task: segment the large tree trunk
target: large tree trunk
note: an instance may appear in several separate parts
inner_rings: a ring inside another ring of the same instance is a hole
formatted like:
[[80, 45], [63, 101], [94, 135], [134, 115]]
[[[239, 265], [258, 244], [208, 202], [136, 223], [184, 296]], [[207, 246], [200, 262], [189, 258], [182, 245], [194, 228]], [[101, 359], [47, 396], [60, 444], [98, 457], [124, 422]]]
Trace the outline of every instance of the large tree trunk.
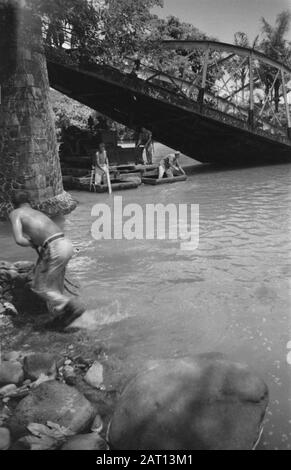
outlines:
[[49, 99], [49, 84], [45, 58], [42, 46], [41, 25], [39, 18], [34, 16], [29, 10], [20, 6], [21, 0], [0, 0], [0, 78], [1, 92], [0, 115], [0, 218], [4, 218], [11, 208], [10, 197], [14, 189], [26, 189], [34, 206], [52, 216], [67, 213], [74, 209], [76, 205], [69, 194], [63, 191], [61, 170], [59, 160], [53, 113]]

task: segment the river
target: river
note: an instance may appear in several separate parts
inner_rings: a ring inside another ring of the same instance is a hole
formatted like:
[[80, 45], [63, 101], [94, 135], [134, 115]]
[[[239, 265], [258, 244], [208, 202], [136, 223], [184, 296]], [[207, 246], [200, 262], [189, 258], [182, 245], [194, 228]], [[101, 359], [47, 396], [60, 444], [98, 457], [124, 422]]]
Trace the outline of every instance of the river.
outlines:
[[[79, 202], [79, 207], [66, 218], [66, 231], [74, 242], [77, 252], [70, 265], [70, 274], [82, 284], [82, 296], [86, 301], [89, 312], [83, 323], [88, 329], [88, 338], [101, 337], [106, 346], [130, 369], [138, 369], [148, 359], [189, 356], [204, 352], [215, 351], [227, 354], [231, 359], [247, 363], [263, 377], [270, 389], [270, 405], [266, 418], [265, 432], [260, 444], [260, 449], [291, 449], [291, 404], [290, 381], [291, 366], [287, 361], [287, 344], [291, 339], [290, 316], [290, 230], [291, 210], [290, 183], [291, 167], [286, 165], [230, 170], [202, 169], [200, 165], [188, 170], [190, 178], [184, 183], [157, 187], [143, 186], [136, 190], [121, 192], [124, 204], [135, 202], [143, 207], [148, 203], [179, 203], [200, 204], [200, 243], [196, 251], [182, 251], [178, 242], [172, 240], [140, 241], [95, 241], [91, 235], [91, 208], [98, 202], [113, 203], [109, 196], [75, 192], [74, 196]], [[0, 223], [1, 260], [33, 259], [34, 255], [14, 247], [8, 224]]]

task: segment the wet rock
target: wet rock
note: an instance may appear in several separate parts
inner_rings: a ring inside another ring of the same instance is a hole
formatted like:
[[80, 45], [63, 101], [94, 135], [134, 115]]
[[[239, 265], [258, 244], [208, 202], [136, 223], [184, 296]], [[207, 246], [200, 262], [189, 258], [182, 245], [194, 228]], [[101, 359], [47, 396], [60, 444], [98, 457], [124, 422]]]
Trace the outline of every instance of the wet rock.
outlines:
[[63, 370], [63, 376], [66, 383], [71, 386], [76, 385], [77, 381], [77, 376], [76, 376], [74, 367], [70, 366], [65, 366]]
[[10, 418], [12, 413], [8, 406], [7, 406], [0, 402], [0, 427], [5, 427], [7, 422], [8, 422]]
[[0, 428], [0, 450], [8, 450], [10, 446], [11, 441], [10, 436], [10, 431], [6, 428]]
[[12, 303], [8, 302], [4, 302], [3, 305], [3, 306], [5, 310], [5, 315], [16, 316], [18, 315], [18, 312], [16, 308]]
[[17, 386], [14, 384], [10, 384], [5, 386], [1, 388], [0, 389], [0, 398], [1, 396], [4, 397], [10, 395], [10, 394], [15, 392], [17, 390]]
[[99, 389], [103, 387], [103, 366], [97, 360], [89, 369], [86, 374], [84, 378], [85, 382], [91, 386], [95, 388]]
[[90, 433], [92, 434], [76, 435], [71, 438], [62, 446], [61, 450], [106, 450], [107, 446], [106, 442], [96, 433]]
[[57, 373], [56, 358], [53, 354], [37, 353], [39, 354], [32, 354], [25, 357], [24, 360], [23, 365], [25, 376], [26, 377], [32, 380], [37, 380], [41, 375], [45, 375], [51, 378], [55, 378]]
[[10, 422], [10, 429], [16, 436], [25, 435], [27, 424], [34, 423], [45, 424], [49, 421], [71, 430], [77, 433], [81, 432], [87, 428], [93, 420], [95, 413], [93, 408], [89, 401], [76, 389], [65, 384], [55, 381], [50, 381], [41, 384], [36, 388], [30, 391], [29, 395], [22, 400], [18, 405]]
[[110, 448], [116, 450], [226, 450], [245, 450], [252, 449], [259, 436], [268, 401], [268, 391], [264, 382], [245, 365], [238, 364], [219, 358], [200, 357], [192, 359], [157, 361], [132, 380], [125, 389], [113, 415], [109, 433]]
[[19, 351], [13, 351], [5, 353], [3, 359], [6, 361], [15, 362], [19, 362], [22, 358], [22, 353]]
[[15, 270], [16, 270], [20, 273], [27, 273], [29, 274], [33, 271], [35, 266], [33, 262], [25, 261], [20, 261], [15, 263], [14, 264], [13, 266]]
[[103, 429], [103, 422], [101, 416], [97, 414], [91, 426], [91, 431], [94, 432], [101, 433], [101, 432]]
[[22, 383], [24, 377], [22, 365], [20, 363], [16, 362], [3, 361], [0, 365], [0, 385], [16, 384], [17, 385], [21, 383]]
[[31, 282], [33, 275], [34, 263], [28, 262], [20, 262], [12, 264], [4, 262], [0, 262], [0, 282], [2, 291], [0, 299], [5, 308], [5, 314], [11, 315], [22, 314], [32, 315], [37, 314], [37, 318], [41, 314], [47, 314], [47, 308], [45, 302], [38, 297], [31, 289]]

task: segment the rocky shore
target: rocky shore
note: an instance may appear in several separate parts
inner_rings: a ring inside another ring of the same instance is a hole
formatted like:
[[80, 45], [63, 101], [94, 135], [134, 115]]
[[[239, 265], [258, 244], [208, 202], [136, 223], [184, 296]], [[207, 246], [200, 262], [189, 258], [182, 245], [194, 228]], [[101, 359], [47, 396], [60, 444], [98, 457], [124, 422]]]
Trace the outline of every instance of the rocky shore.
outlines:
[[83, 331], [68, 333], [54, 333], [38, 329], [42, 317], [46, 317], [46, 306], [29, 290], [33, 272], [33, 263], [12, 263], [0, 262], [0, 321], [1, 335], [0, 386], [0, 450], [44, 449], [81, 450], [120, 450], [243, 449], [253, 449], [261, 434], [264, 418], [268, 403], [268, 387], [247, 365], [233, 363], [222, 355], [214, 353], [195, 357], [154, 361], [140, 365], [140, 370], [125, 370], [122, 360], [106, 349], [99, 338], [93, 337]]
[[103, 430], [103, 422], [98, 412], [98, 408], [94, 402], [90, 402], [80, 390], [80, 381], [84, 381], [84, 384], [97, 390], [102, 390], [103, 384], [103, 366], [96, 362], [91, 365], [81, 358], [69, 359], [69, 356], [63, 358], [50, 354], [40, 353], [24, 355], [20, 352], [14, 351], [3, 355], [0, 367], [0, 448], [2, 450], [11, 448], [15, 450], [27, 449], [36, 450], [70, 449], [93, 450], [106, 449], [107, 445], [101, 434]]

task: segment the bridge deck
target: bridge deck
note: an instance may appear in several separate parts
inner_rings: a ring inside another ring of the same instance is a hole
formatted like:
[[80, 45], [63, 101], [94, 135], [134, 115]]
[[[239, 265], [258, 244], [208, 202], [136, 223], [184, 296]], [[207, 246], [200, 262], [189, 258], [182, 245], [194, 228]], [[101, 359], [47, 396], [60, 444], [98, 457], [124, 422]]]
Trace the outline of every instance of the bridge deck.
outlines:
[[48, 69], [51, 86], [72, 98], [100, 112], [117, 121], [130, 127], [136, 127], [143, 126], [152, 131], [156, 140], [180, 151], [201, 162], [212, 162], [233, 165], [237, 164], [290, 162], [291, 158], [291, 142], [287, 138], [258, 129], [252, 131], [247, 124], [241, 120], [205, 105], [201, 108], [200, 104], [165, 87], [149, 83], [132, 75], [122, 73], [110, 67], [96, 66], [81, 68], [65, 66], [48, 61]]

